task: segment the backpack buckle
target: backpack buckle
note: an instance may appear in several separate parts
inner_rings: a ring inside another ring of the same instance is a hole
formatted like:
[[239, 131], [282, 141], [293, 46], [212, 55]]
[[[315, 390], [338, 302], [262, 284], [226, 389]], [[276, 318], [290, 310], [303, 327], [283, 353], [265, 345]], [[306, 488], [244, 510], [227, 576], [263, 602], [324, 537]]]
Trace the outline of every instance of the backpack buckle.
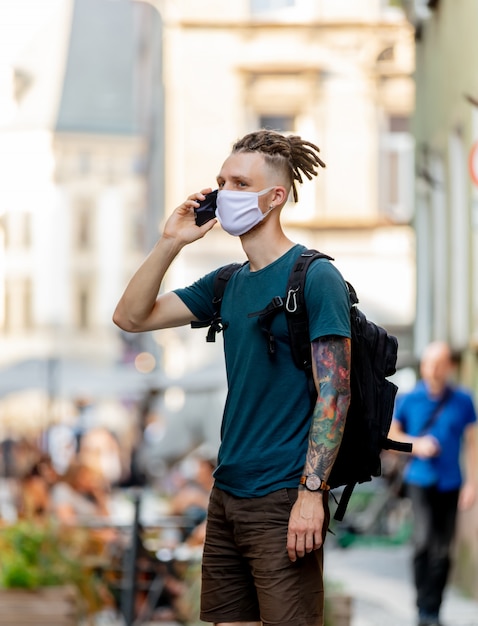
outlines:
[[289, 289], [286, 300], [285, 307], [286, 311], [290, 313], [295, 313], [298, 309], [297, 293], [301, 287], [299, 285], [298, 287]]
[[206, 342], [210, 343], [215, 342], [215, 335], [223, 331], [227, 328], [228, 324], [223, 322], [221, 318], [214, 319], [210, 324], [206, 338]]

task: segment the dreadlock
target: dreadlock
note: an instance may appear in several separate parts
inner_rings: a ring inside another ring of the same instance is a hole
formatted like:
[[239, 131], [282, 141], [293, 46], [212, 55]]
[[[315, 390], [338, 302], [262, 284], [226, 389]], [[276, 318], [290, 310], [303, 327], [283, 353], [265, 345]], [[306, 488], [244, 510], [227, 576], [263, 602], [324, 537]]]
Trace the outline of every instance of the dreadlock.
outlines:
[[248, 134], [234, 144], [231, 152], [259, 152], [263, 154], [267, 164], [271, 166], [282, 170], [286, 173], [293, 191], [294, 202], [298, 201], [296, 182], [301, 184], [303, 181], [302, 174], [310, 180], [318, 174], [318, 166], [325, 168], [325, 163], [318, 157], [319, 149], [315, 144], [304, 140], [299, 135], [284, 135], [276, 131], [268, 130], [260, 130]]

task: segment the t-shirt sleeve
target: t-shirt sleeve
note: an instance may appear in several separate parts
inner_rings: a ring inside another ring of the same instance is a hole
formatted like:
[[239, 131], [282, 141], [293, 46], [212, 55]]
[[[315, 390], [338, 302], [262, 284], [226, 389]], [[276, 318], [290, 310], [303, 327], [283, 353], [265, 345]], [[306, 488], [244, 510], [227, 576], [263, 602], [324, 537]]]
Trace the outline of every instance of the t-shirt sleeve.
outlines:
[[405, 409], [406, 399], [406, 394], [398, 394], [396, 398], [393, 416], [393, 419], [400, 423], [404, 431], [406, 432], [406, 413]]
[[218, 270], [215, 270], [196, 281], [187, 287], [174, 290], [174, 291], [199, 321], [205, 321], [211, 318], [214, 313], [213, 299], [214, 295], [214, 279]]
[[464, 413], [466, 414], [465, 421], [466, 425], [472, 424], [477, 422], [477, 417], [475, 408], [471, 394], [467, 392], [465, 396], [466, 398], [466, 405], [467, 409]]
[[306, 279], [305, 290], [306, 305], [308, 314], [310, 339], [313, 341], [323, 336], [332, 335], [347, 337], [351, 337], [350, 318], [350, 300], [347, 286], [342, 276], [335, 266], [328, 261], [319, 260], [312, 264], [308, 270]]

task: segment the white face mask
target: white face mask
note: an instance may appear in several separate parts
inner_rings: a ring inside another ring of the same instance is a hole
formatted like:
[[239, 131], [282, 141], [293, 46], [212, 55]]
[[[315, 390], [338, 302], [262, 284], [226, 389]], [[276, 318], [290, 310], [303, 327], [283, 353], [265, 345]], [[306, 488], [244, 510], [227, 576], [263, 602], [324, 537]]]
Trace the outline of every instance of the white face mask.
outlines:
[[219, 190], [217, 197], [217, 203], [216, 216], [223, 229], [228, 233], [234, 236], [241, 236], [258, 224], [275, 208], [271, 207], [266, 213], [262, 213], [259, 207], [259, 196], [263, 195], [275, 188], [273, 186], [258, 192]]

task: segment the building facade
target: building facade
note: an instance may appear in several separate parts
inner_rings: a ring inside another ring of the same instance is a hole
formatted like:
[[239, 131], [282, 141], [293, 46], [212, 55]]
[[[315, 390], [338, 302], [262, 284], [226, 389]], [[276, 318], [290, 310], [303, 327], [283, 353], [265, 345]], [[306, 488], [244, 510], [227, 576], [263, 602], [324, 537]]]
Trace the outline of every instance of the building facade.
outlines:
[[[474, 27], [478, 13], [478, 6], [472, 1], [457, 3], [443, 1], [430, 3], [428, 11], [415, 18], [417, 32], [416, 109], [413, 121], [413, 131], [416, 142], [416, 219], [418, 262], [418, 291], [416, 341], [417, 353], [431, 340], [438, 339], [449, 341], [453, 349], [473, 361], [478, 338], [477, 261], [477, 225], [476, 144], [478, 136], [478, 110], [477, 103], [478, 81], [473, 61], [478, 46]], [[470, 370], [466, 380], [470, 384], [476, 383], [476, 375]], [[453, 39], [460, 32], [460, 46], [455, 46]]]
[[[292, 238], [331, 254], [344, 275], [355, 285], [365, 311], [400, 336], [400, 361], [403, 366], [411, 361], [411, 339], [415, 307], [414, 260], [414, 238], [410, 223], [413, 214], [414, 144], [408, 123], [414, 107], [414, 54], [413, 31], [403, 12], [392, 3], [374, 0], [359, 3], [346, 1], [264, 1], [238, 0], [234, 3], [149, 0], [162, 14], [164, 29], [165, 133], [165, 208], [167, 214], [192, 192], [215, 185], [215, 178], [234, 141], [251, 130], [265, 127], [299, 134], [319, 145], [327, 168], [300, 189], [298, 204], [289, 203], [284, 212], [286, 228]], [[239, 245], [216, 227], [208, 237], [183, 251], [168, 278], [170, 288], [186, 283], [221, 263], [244, 258]], [[211, 358], [196, 333], [178, 331], [169, 334], [180, 338], [185, 352], [165, 351], [173, 356], [165, 365], [177, 374], [202, 365]]]
[[84, 359], [109, 363], [121, 358], [123, 347], [118, 333], [111, 323], [112, 305], [126, 278], [141, 260], [150, 242], [151, 222], [158, 223], [162, 202], [158, 188], [163, 175], [157, 136], [161, 129], [157, 117], [162, 117], [161, 91], [160, 22], [156, 12], [146, 5], [88, 0], [65, 1], [16, 59], [4, 84], [10, 98], [9, 114], [0, 119], [0, 153], [2, 177], [0, 204], [2, 231], [2, 254], [0, 324], [0, 365], [32, 358]]
[[[416, 31], [416, 108], [413, 121], [413, 130], [416, 142], [416, 210], [415, 223], [417, 242], [417, 315], [415, 337], [416, 357], [430, 340], [446, 340], [459, 359], [458, 379], [477, 394], [478, 388], [478, 88], [478, 77], [475, 60], [478, 53], [476, 26], [478, 22], [478, 4], [473, 0], [464, 0], [458, 3], [452, 0], [403, 2]], [[456, 576], [463, 587], [476, 598], [478, 578], [478, 507], [460, 517], [460, 538], [458, 542]]]
[[[156, 358], [156, 369], [178, 383], [167, 388], [160, 411], [194, 429], [194, 419], [212, 422], [217, 433], [225, 387], [221, 343], [206, 345], [203, 332], [182, 328], [137, 336], [118, 333], [110, 317], [125, 284], [159, 235], [161, 221], [192, 192], [215, 185], [215, 178], [235, 139], [261, 126], [298, 134], [319, 145], [327, 168], [300, 189], [298, 205], [291, 203], [284, 210], [284, 225], [291, 238], [334, 256], [339, 269], [358, 291], [363, 311], [400, 337], [400, 367], [411, 363], [415, 299], [413, 208], [414, 143], [408, 126], [414, 104], [414, 29], [394, 0], [237, 0], [227, 3], [217, 0], [68, 0], [13, 68], [10, 83], [13, 112], [1, 130], [3, 172], [12, 183], [9, 193], [0, 192], [4, 263], [0, 280], [2, 364], [31, 357], [91, 358], [113, 363], [146, 350]], [[166, 289], [182, 286], [220, 265], [245, 258], [238, 240], [227, 237], [217, 225], [207, 237], [184, 250], [168, 272]], [[163, 449], [175, 443], [164, 438]]]

